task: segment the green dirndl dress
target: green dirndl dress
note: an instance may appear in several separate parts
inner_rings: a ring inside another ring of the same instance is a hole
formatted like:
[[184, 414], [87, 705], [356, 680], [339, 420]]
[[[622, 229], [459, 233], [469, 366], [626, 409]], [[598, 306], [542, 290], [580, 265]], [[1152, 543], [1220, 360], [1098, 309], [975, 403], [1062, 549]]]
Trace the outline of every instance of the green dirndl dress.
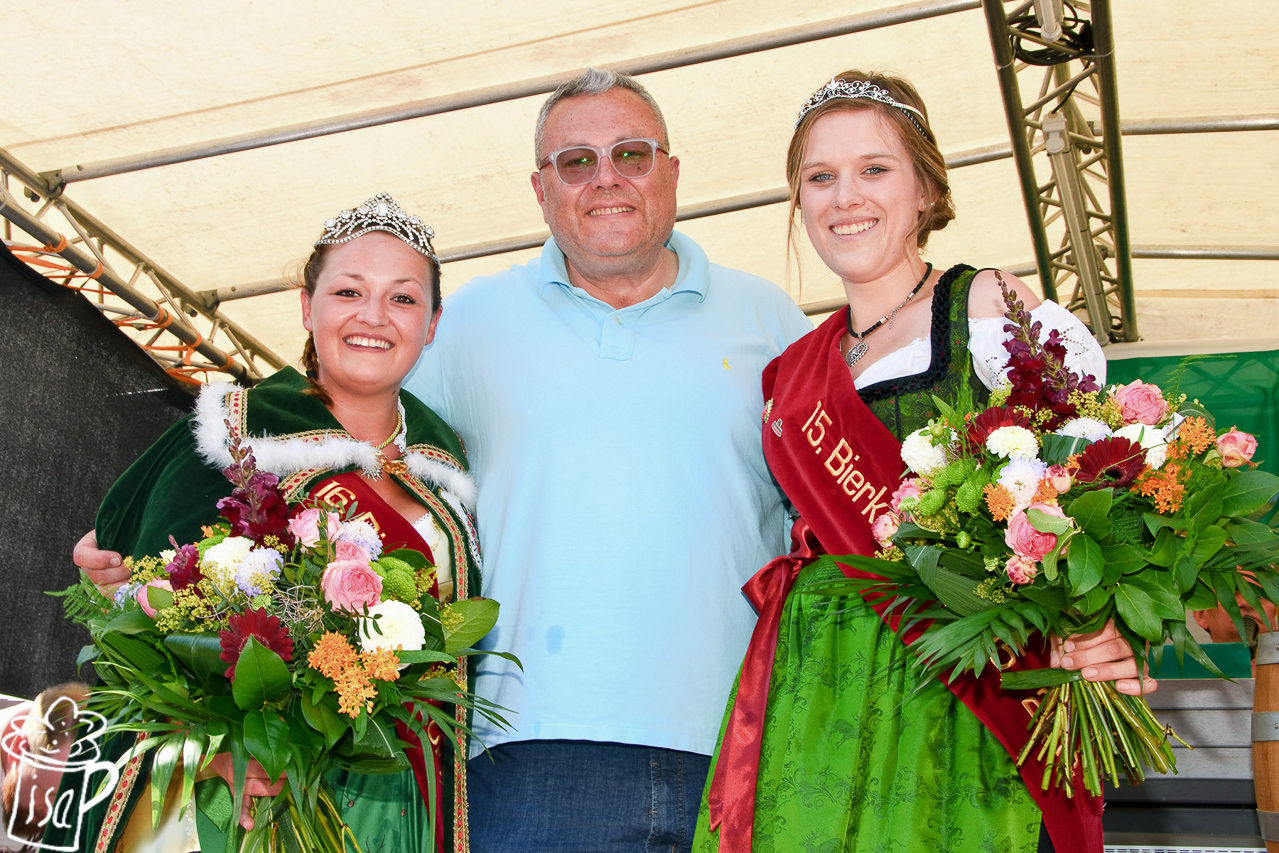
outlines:
[[[803, 568], [783, 606], [762, 738], [752, 844], [757, 853], [839, 853], [914, 853], [920, 851], [989, 851], [993, 853], [1034, 853], [1042, 819], [1009, 753], [960, 700], [935, 678], [922, 685], [910, 663], [911, 653], [859, 595], [833, 595], [812, 588], [843, 577], [837, 569]], [[867, 387], [860, 394], [873, 413], [899, 438], [927, 424], [931, 393], [945, 398], [965, 382], [978, 394], [989, 393], [973, 378], [968, 357], [967, 295], [974, 271], [948, 272], [950, 298], [943, 303], [935, 295], [933, 309], [933, 366], [928, 373]], [[718, 833], [711, 830], [704, 796], [693, 845], [695, 853], [744, 853], [719, 849]], [[939, 359], [940, 346], [949, 345], [956, 358]]]

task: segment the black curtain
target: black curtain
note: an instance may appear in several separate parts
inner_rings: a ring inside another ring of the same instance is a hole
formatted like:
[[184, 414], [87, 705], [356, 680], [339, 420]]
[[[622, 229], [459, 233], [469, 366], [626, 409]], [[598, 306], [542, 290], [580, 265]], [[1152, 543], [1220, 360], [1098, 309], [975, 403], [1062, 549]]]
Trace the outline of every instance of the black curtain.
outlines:
[[30, 697], [47, 686], [76, 678], [75, 659], [88, 636], [63, 618], [60, 601], [44, 593], [65, 588], [78, 577], [70, 555], [77, 538], [93, 527], [97, 506], [112, 483], [138, 455], [195, 402], [188, 388], [170, 377], [81, 295], [46, 280], [0, 244], [0, 465], [4, 486], [0, 491], [0, 692]]

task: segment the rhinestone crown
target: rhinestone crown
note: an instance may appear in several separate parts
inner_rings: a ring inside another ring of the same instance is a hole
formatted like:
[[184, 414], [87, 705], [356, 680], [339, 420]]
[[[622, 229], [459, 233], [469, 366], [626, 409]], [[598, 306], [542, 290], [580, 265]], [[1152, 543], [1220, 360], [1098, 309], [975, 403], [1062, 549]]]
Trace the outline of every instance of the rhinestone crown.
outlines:
[[862, 99], [869, 99], [901, 110], [916, 128], [927, 138], [928, 136], [921, 121], [924, 117], [923, 113], [915, 107], [899, 102], [886, 90], [875, 84], [862, 81], [848, 81], [832, 78], [832, 80], [814, 93], [799, 110], [795, 124], [797, 128], [807, 113], [824, 103], [835, 98]]
[[324, 223], [324, 231], [314, 246], [341, 244], [375, 230], [385, 231], [399, 238], [421, 253], [438, 263], [431, 241], [434, 236], [434, 231], [416, 215], [411, 215], [401, 208], [389, 194], [380, 192], [358, 207], [342, 211]]

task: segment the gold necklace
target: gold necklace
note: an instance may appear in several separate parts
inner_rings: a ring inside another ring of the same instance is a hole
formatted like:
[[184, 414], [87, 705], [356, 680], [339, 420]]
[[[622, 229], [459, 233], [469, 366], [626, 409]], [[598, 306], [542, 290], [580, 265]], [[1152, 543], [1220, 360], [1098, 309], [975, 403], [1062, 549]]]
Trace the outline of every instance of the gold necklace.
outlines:
[[397, 411], [397, 424], [394, 430], [387, 438], [380, 443], [374, 446], [374, 450], [381, 451], [391, 444], [400, 434], [404, 426], [404, 422], [403, 415]]
[[376, 459], [381, 470], [371, 475], [371, 479], [380, 480], [382, 472], [387, 472], [403, 478], [407, 473], [407, 464], [401, 457], [394, 460], [388, 460], [382, 451], [392, 443], [400, 435], [404, 428], [404, 418], [402, 412], [397, 412], [397, 425], [391, 434], [383, 441], [373, 447], [376, 453]]

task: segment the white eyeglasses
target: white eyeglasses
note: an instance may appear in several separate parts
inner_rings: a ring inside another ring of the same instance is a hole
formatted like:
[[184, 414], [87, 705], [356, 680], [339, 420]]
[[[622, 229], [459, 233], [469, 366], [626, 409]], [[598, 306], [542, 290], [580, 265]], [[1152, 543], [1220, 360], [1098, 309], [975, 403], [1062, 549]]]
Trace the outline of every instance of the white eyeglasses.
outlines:
[[619, 141], [605, 148], [578, 145], [552, 151], [537, 165], [540, 170], [552, 164], [561, 182], [569, 186], [583, 185], [594, 179], [598, 172], [601, 161], [606, 158], [611, 161], [614, 171], [621, 176], [630, 179], [642, 178], [651, 173], [657, 152], [670, 153], [658, 140], [649, 138], [633, 138]]

